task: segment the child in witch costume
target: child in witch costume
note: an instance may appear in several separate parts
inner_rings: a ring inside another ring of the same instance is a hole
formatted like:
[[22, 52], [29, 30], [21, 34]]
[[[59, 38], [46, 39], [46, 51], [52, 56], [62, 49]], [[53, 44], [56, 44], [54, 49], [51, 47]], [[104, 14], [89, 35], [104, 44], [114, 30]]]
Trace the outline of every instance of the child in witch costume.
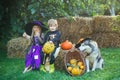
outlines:
[[59, 31], [58, 30], [58, 25], [57, 20], [53, 19], [52, 19], [48, 20], [48, 22], [49, 30], [44, 39], [45, 39], [45, 42], [43, 43], [49, 42], [54, 44], [55, 46], [55, 48], [53, 52], [51, 53], [49, 57], [51, 58], [47, 59], [49, 58], [45, 58], [49, 56], [45, 55], [44, 50], [42, 54], [41, 53], [42, 57], [41, 55], [42, 60], [41, 58], [42, 62], [41, 60], [42, 64], [45, 64], [43, 65], [41, 65], [41, 70], [46, 71], [45, 68], [45, 66], [46, 61], [50, 60], [49, 61], [50, 65], [50, 69], [49, 73], [50, 73], [54, 72], [55, 68], [54, 67], [54, 63], [55, 59], [57, 56], [60, 50], [59, 44], [60, 42], [60, 37], [61, 35]]
[[[43, 23], [39, 21], [35, 21], [31, 23], [28, 23], [25, 28], [25, 33], [24, 31], [23, 37], [24, 37], [31, 40], [31, 44], [29, 48], [29, 50], [25, 57], [25, 68], [23, 72], [23, 73], [27, 72], [31, 70], [35, 70], [33, 69], [39, 70], [39, 69], [41, 62], [41, 55], [43, 40], [44, 36], [42, 32], [43, 31], [47, 30], [47, 28], [43, 27]], [[29, 36], [30, 35], [32, 36]]]

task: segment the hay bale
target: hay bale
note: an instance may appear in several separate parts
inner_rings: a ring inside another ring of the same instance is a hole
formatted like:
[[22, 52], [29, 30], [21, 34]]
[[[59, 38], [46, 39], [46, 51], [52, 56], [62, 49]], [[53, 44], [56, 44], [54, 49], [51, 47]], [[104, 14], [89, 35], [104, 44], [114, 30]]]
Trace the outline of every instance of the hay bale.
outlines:
[[118, 16], [113, 17], [113, 20], [110, 26], [112, 27], [112, 32], [115, 32], [119, 34], [120, 32], [120, 15]]
[[[97, 17], [93, 17], [93, 21], [94, 25], [93, 27], [94, 27], [93, 31], [95, 32], [93, 33], [100, 32], [116, 32], [118, 31], [114, 29], [117, 28], [119, 31], [120, 27], [120, 26], [113, 26], [117, 24], [115, 22], [117, 21], [113, 19], [117, 17], [109, 16], [95, 16]], [[120, 22], [119, 21], [119, 23], [120, 23]]]
[[[114, 33], [119, 34], [120, 32], [120, 16], [113, 17], [109, 16], [97, 16], [92, 18], [80, 17], [74, 18], [74, 20], [72, 21], [67, 20], [66, 18], [62, 18], [58, 19], [59, 29], [61, 32], [61, 42], [62, 42], [68, 39], [70, 41], [73, 43], [75, 43], [81, 38], [85, 38], [87, 37], [92, 38], [94, 34], [101, 33]], [[109, 43], [108, 45], [110, 45]], [[104, 45], [103, 47], [105, 47]]]
[[10, 39], [12, 40], [8, 41], [7, 46], [7, 56], [10, 58], [16, 57], [17, 58], [23, 58], [25, 56], [26, 52], [25, 51], [30, 44], [30, 40], [27, 39], [22, 37], [18, 37], [20, 38]]
[[97, 34], [93, 34], [92, 37], [93, 40], [97, 41], [97, 42], [100, 48], [101, 47], [120, 47], [120, 34], [114, 33], [95, 33]]
[[66, 53], [65, 51], [61, 49], [60, 52], [57, 57], [54, 64], [55, 65], [55, 69], [58, 70], [65, 70], [64, 59], [64, 57]]
[[67, 39], [74, 43], [78, 42], [76, 41], [79, 40], [80, 37], [84, 35], [87, 35], [85, 36], [92, 34], [93, 33], [92, 26], [93, 25], [92, 18], [86, 18], [80, 17], [78, 18], [74, 18], [74, 20], [70, 22], [70, 20], [69, 22], [66, 18], [62, 18], [58, 19], [59, 29], [61, 32], [62, 37], [61, 35], [61, 41], [65, 41]]

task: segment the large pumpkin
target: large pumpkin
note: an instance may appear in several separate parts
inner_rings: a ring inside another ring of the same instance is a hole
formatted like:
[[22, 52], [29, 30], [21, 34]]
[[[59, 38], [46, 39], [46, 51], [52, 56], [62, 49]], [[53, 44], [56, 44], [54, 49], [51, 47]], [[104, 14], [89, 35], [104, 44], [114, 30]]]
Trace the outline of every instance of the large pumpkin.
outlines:
[[49, 42], [46, 42], [43, 46], [43, 52], [47, 54], [49, 54], [53, 52], [55, 48], [54, 44]]
[[61, 48], [64, 50], [68, 50], [72, 48], [72, 43], [67, 40], [65, 42], [61, 43]]

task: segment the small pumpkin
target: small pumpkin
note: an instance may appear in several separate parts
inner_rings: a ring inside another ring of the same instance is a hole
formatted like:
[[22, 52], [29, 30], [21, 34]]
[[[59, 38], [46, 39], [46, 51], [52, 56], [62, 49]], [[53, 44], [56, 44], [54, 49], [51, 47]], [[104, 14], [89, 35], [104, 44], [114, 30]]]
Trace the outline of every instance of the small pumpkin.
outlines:
[[86, 67], [83, 65], [81, 65], [80, 68], [83, 69]]
[[79, 61], [77, 64], [79, 67], [83, 65], [83, 62]]
[[49, 54], [53, 52], [55, 48], [54, 44], [49, 42], [46, 42], [43, 46], [43, 52], [47, 54]]
[[66, 68], [69, 69], [67, 70], [71, 72], [72, 71], [72, 67], [70, 66]]
[[72, 48], [72, 43], [67, 40], [65, 42], [61, 43], [61, 48], [64, 50], [68, 50]]
[[83, 70], [81, 69], [79, 69], [79, 74], [81, 74]]
[[70, 62], [71, 65], [76, 66], [77, 60], [75, 59], [71, 59]]
[[80, 72], [79, 68], [75, 67], [74, 67], [71, 72], [73, 76], [74, 75], [79, 75], [80, 73]]

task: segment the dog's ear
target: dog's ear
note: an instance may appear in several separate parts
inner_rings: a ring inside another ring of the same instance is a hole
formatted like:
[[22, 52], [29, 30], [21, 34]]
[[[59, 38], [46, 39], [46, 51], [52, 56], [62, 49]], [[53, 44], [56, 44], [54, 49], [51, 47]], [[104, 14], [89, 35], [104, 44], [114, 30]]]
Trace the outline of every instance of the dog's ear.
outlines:
[[90, 40], [86, 40], [85, 42], [84, 40], [84, 44], [88, 45], [90, 42]]
[[75, 46], [75, 48], [76, 48], [80, 47], [83, 42], [85, 42], [85, 44], [89, 44], [90, 40], [92, 39], [90, 38], [84, 38], [86, 39], [81, 38]]
[[91, 40], [91, 38], [86, 38], [82, 41], [86, 44], [89, 44]]
[[84, 42], [85, 41], [89, 41], [93, 39], [90, 38], [86, 38], [82, 41]]

